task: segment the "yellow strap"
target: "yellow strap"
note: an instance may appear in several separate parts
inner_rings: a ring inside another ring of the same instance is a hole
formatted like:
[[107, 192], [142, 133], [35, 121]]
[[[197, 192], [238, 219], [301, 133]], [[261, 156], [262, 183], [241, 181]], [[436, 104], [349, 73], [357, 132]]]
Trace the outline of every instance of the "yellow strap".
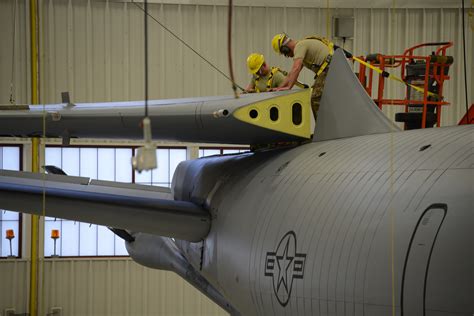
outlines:
[[[272, 88], [273, 78], [273, 77], [277, 72], [281, 72], [282, 74], [286, 76], [288, 74], [287, 72], [282, 70], [277, 67], [272, 67], [271, 72], [271, 73], [267, 82], [267, 88], [270, 89]], [[261, 92], [259, 88], [258, 87], [258, 80], [262, 77], [255, 75], [255, 90], [257, 93]], [[304, 84], [297, 81], [295, 84], [297, 86], [304, 89], [309, 87]]]
[[255, 85], [255, 91], [258, 93], [260, 93], [260, 89], [258, 87], [258, 81], [260, 80], [260, 76], [256, 75], [255, 75], [254, 79]]
[[[329, 48], [329, 56], [332, 56], [334, 53], [334, 43], [325, 38], [316, 36], [307, 36], [309, 37], [305, 37], [305, 39], [313, 39], [318, 40], [324, 44]], [[319, 68], [316, 74], [316, 76], [319, 76], [324, 70], [328, 65], [329, 63], [327, 59], [328, 58], [326, 58]]]
[[330, 42], [328, 46], [330, 51], [329, 55], [330, 53], [331, 57], [334, 53], [334, 43], [332, 42]]
[[326, 61], [324, 61], [322, 65], [319, 68], [318, 73], [317, 71], [316, 76], [319, 76], [325, 69], [329, 63]]
[[[269, 78], [268, 77], [267, 84], [267, 88], [270, 89], [273, 81], [273, 77], [275, 73], [276, 73], [281, 70], [277, 67], [272, 67]], [[254, 76], [255, 86], [255, 90], [257, 93], [261, 92], [259, 88], [258, 87], [258, 83], [261, 78], [261, 77], [255, 74]]]
[[314, 35], [310, 36], [305, 37], [305, 39], [313, 39], [318, 40], [322, 42], [329, 47], [334, 46], [334, 43], [327, 39], [328, 38], [321, 37]]
[[326, 68], [329, 65], [330, 59], [332, 56], [334, 52], [334, 44], [332, 43], [328, 46], [330, 50], [330, 54], [327, 56], [325, 60], [319, 68], [317, 74], [316, 72], [316, 76], [319, 76]]
[[270, 75], [267, 81], [267, 89], [273, 88], [270, 86], [272, 86], [273, 80], [274, 75], [279, 71], [281, 70], [277, 67], [272, 67]]
[[[421, 93], [424, 93], [425, 91], [423, 88], [410, 84], [404, 81], [400, 78], [381, 69], [372, 65], [372, 64], [366, 62], [354, 56], [352, 58], [356, 61], [370, 68], [383, 76], [388, 78], [402, 83], [412, 88]], [[431, 96], [436, 96], [438, 95], [427, 90], [427, 94]]]

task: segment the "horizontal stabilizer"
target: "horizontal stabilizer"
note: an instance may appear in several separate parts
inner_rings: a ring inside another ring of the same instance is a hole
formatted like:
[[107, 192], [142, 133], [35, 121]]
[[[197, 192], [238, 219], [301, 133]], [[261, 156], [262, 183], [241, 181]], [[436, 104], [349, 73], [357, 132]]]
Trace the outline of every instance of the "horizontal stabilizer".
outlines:
[[207, 211], [190, 202], [178, 201], [173, 200], [170, 190], [166, 188], [93, 180], [88, 178], [57, 175], [48, 175], [25, 172], [0, 170], [0, 208], [9, 210], [43, 215], [43, 192], [45, 200], [45, 216], [55, 217], [109, 226], [114, 228], [147, 233], [191, 241], [198, 241], [206, 237], [210, 228], [210, 217]]
[[[307, 140], [311, 137], [310, 89], [296, 89], [291, 91], [245, 94], [236, 99], [232, 96], [148, 101], [148, 112], [151, 122], [152, 139], [159, 140], [210, 143], [249, 144], [267, 144], [279, 142]], [[63, 104], [0, 107], [0, 136], [43, 136], [43, 117], [46, 122], [46, 130], [44, 134], [49, 137], [62, 137], [66, 139], [77, 137], [90, 138], [143, 139], [143, 132], [140, 126], [144, 111], [144, 102], [76, 103], [73, 107]]]

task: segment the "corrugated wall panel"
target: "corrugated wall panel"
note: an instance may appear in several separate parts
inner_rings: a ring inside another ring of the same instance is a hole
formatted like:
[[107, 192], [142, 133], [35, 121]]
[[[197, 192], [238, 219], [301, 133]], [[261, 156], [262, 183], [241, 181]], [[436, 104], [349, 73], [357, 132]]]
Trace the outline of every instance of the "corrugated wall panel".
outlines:
[[[44, 267], [44, 272], [39, 271], [44, 277], [44, 285], [40, 285], [39, 300], [41, 305], [44, 301], [45, 314], [51, 312], [51, 307], [61, 307], [64, 315], [207, 315], [227, 315], [227, 313], [197, 291], [174, 273], [149, 269], [139, 265], [127, 258], [119, 259], [70, 259], [46, 260]], [[28, 279], [28, 272], [29, 262], [25, 260], [1, 260], [0, 265], [0, 312], [7, 308], [14, 308], [17, 313], [27, 313]]]
[[25, 0], [1, 0], [0, 3], [0, 104], [10, 104], [11, 83], [13, 83], [13, 99], [18, 103], [25, 103], [29, 102], [30, 89], [29, 74], [30, 70], [29, 51], [29, 31], [28, 8]]
[[3, 313], [3, 310], [7, 308], [15, 308], [17, 312], [20, 310], [26, 311], [28, 304], [27, 299], [29, 284], [29, 268], [28, 263], [24, 260], [9, 259], [0, 261], [0, 313]]
[[[69, 91], [75, 101], [131, 100], [144, 98], [144, 79], [143, 14], [134, 3], [128, 3], [100, 1], [42, 0], [43, 19], [42, 24], [42, 98], [45, 103], [58, 102], [62, 91]], [[309, 34], [329, 35], [327, 19], [333, 16], [355, 15], [355, 38], [347, 41], [345, 47], [357, 54], [365, 54], [373, 52], [400, 53], [407, 47], [423, 42], [431, 41], [452, 40], [456, 45], [450, 51], [455, 57], [451, 81], [447, 82], [445, 91], [446, 99], [452, 102], [453, 106], [445, 109], [442, 124], [455, 124], [465, 111], [463, 85], [460, 9], [449, 8], [407, 9], [329, 9], [329, 15], [325, 8], [290, 8], [238, 6], [234, 8], [233, 41], [233, 58], [237, 82], [244, 87], [249, 81], [245, 61], [248, 54], [255, 51], [263, 53], [270, 64], [289, 70], [292, 62], [274, 54], [270, 46], [270, 38], [277, 32], [285, 31], [296, 39]], [[149, 85], [151, 98], [188, 97], [231, 93], [230, 83], [225, 78], [151, 19], [149, 19]], [[227, 7], [219, 5], [150, 4], [150, 13], [222, 71], [228, 73], [226, 43]], [[28, 93], [27, 74], [26, 0], [17, 0], [18, 6], [17, 22], [18, 28], [17, 43], [19, 55], [15, 69], [18, 102], [26, 102]], [[473, 98], [474, 36], [468, 20], [466, 25], [469, 90], [471, 103]], [[2, 38], [9, 42], [12, 35], [12, 2], [2, 1]], [[0, 73], [0, 103], [7, 103], [11, 70]], [[2, 45], [0, 49], [2, 70], [7, 70], [11, 56], [11, 48]], [[402, 96], [404, 90], [398, 83], [388, 83], [386, 97]], [[312, 73], [304, 69], [302, 79], [308, 83], [312, 83]], [[384, 111], [392, 117], [397, 110], [394, 106]]]

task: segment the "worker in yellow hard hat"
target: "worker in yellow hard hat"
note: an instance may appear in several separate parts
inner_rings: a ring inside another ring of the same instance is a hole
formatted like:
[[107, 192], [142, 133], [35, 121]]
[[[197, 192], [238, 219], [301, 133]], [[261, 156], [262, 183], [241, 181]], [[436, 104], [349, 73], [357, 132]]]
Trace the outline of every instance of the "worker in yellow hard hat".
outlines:
[[272, 88], [275, 88], [282, 84], [286, 76], [286, 72], [282, 71], [277, 67], [269, 67], [265, 61], [264, 56], [258, 53], [253, 53], [248, 56], [247, 61], [247, 66], [249, 71], [252, 75], [252, 78], [245, 91], [249, 93], [254, 92], [265, 92]]
[[[293, 58], [293, 65], [291, 70], [281, 85], [278, 88], [272, 89], [277, 91], [291, 89], [296, 82], [301, 71], [304, 66], [311, 70], [315, 73], [315, 80], [312, 87], [313, 88], [311, 102], [314, 118], [317, 119], [317, 114], [324, 86], [325, 79], [327, 75], [331, 58], [336, 48], [332, 42], [324, 38], [315, 36], [309, 36], [301, 40], [292, 40], [285, 32], [274, 36], [272, 40], [272, 46], [275, 52], [284, 56]], [[351, 53], [346, 52], [346, 56]]]

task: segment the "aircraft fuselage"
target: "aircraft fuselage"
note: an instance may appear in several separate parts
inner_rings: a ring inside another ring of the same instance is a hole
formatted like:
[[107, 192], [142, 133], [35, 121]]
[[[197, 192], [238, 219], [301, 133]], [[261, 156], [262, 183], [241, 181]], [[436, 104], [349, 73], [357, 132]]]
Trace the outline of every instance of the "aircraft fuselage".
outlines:
[[389, 315], [394, 307], [397, 315], [470, 315], [474, 311], [473, 268], [474, 237], [472, 140], [474, 128], [469, 126], [372, 135], [308, 144], [293, 149], [222, 157], [211, 157], [183, 163], [179, 166], [174, 179], [175, 198], [192, 201], [205, 206], [212, 213], [212, 227], [201, 252], [202, 243], [186, 243], [182, 250], [187, 259], [244, 315]]

